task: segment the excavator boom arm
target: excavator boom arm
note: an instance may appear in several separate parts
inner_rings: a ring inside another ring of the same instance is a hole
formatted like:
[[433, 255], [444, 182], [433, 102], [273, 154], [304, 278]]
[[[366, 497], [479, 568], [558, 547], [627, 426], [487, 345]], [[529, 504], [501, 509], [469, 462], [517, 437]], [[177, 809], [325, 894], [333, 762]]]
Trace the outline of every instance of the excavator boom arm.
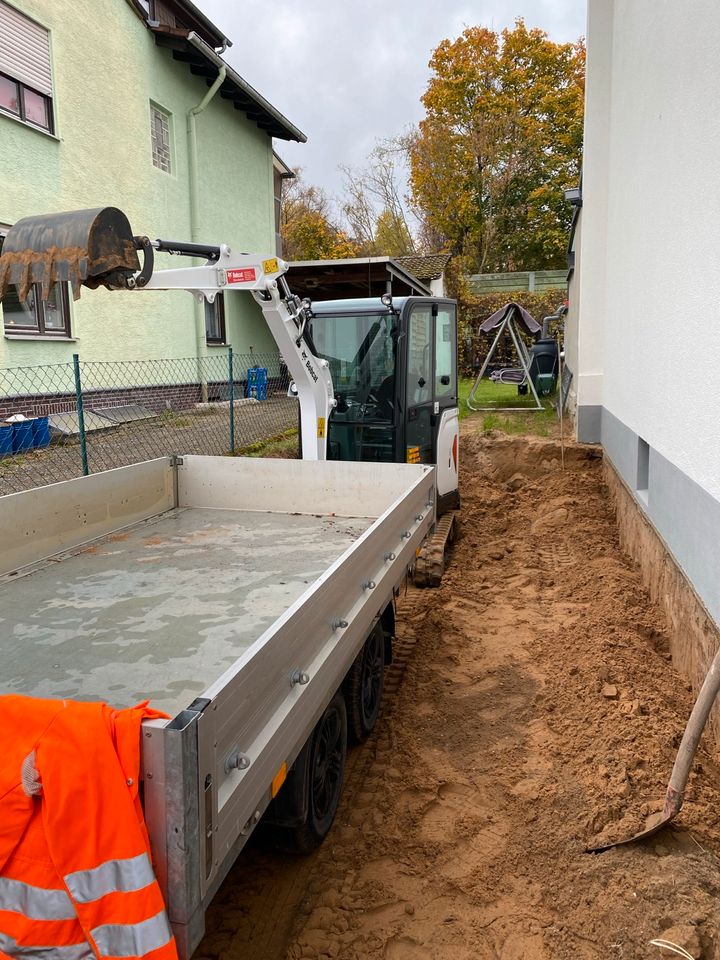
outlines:
[[[291, 294], [284, 279], [288, 264], [278, 258], [233, 253], [228, 245], [211, 246], [185, 242], [154, 240], [132, 234], [128, 220], [118, 208], [103, 208], [22, 219], [8, 232], [0, 257], [0, 301], [12, 285], [22, 301], [35, 283], [41, 286], [41, 299], [48, 299], [55, 282], [70, 282], [76, 300], [83, 286], [131, 290], [188, 290], [200, 302], [213, 302], [218, 293], [245, 291], [255, 298], [296, 386], [299, 406], [303, 459], [327, 459], [327, 419], [336, 402], [328, 362], [315, 356], [302, 336], [311, 313], [309, 303]], [[154, 270], [154, 251], [206, 258], [204, 265]], [[141, 269], [138, 252], [145, 254]]]

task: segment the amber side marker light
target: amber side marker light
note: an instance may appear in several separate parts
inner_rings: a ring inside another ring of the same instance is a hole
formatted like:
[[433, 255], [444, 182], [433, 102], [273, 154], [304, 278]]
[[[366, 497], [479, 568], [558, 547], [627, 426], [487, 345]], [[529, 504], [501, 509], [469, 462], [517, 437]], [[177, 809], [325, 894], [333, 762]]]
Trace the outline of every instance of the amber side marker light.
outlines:
[[283, 785], [287, 777], [287, 763], [283, 762], [271, 783], [271, 797], [275, 798]]

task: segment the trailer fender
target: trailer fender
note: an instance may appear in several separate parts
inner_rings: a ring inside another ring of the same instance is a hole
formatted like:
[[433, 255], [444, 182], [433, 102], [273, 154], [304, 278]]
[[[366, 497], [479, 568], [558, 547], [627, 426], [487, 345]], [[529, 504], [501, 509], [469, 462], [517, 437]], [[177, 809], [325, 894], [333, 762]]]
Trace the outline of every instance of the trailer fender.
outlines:
[[393, 642], [395, 635], [395, 626], [396, 622], [394, 602], [392, 600], [385, 608], [380, 616], [380, 621], [383, 629], [385, 641], [385, 665], [390, 665], [393, 661]]
[[285, 782], [277, 795], [268, 806], [263, 818], [263, 824], [271, 827], [294, 828], [299, 826], [306, 820], [308, 813], [308, 781], [310, 773], [309, 766], [311, 736], [306, 742], [289, 770]]

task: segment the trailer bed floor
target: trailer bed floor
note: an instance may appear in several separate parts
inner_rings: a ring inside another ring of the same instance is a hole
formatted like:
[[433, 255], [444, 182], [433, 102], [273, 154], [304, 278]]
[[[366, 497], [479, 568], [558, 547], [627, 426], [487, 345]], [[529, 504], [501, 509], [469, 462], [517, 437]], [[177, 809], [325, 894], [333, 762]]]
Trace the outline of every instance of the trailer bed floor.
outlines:
[[45, 562], [25, 576], [0, 585], [0, 632], [3, 637], [3, 661], [0, 673], [0, 692], [105, 701], [122, 708], [149, 697], [153, 706], [175, 715], [219, 677], [371, 524], [371, 520], [219, 509], [176, 509]]

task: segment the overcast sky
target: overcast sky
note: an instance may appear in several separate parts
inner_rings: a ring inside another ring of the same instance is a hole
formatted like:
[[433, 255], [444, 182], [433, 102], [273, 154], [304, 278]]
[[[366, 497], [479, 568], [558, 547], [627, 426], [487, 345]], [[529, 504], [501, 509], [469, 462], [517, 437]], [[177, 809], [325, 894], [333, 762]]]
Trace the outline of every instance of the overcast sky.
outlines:
[[428, 63], [432, 50], [445, 38], [456, 38], [466, 26], [482, 25], [497, 29], [512, 25], [516, 16], [524, 17], [528, 27], [541, 26], [556, 42], [572, 41], [585, 34], [585, 0], [474, 0], [365, 0], [361, 3], [342, 0], [260, 0], [195, 0], [196, 5], [234, 42], [224, 55], [228, 63], [308, 136], [306, 145], [276, 141], [276, 150], [289, 165], [303, 167], [305, 180], [324, 187], [332, 197], [342, 192], [338, 164], [362, 165], [378, 139], [393, 137], [423, 118], [421, 98], [429, 76]]

